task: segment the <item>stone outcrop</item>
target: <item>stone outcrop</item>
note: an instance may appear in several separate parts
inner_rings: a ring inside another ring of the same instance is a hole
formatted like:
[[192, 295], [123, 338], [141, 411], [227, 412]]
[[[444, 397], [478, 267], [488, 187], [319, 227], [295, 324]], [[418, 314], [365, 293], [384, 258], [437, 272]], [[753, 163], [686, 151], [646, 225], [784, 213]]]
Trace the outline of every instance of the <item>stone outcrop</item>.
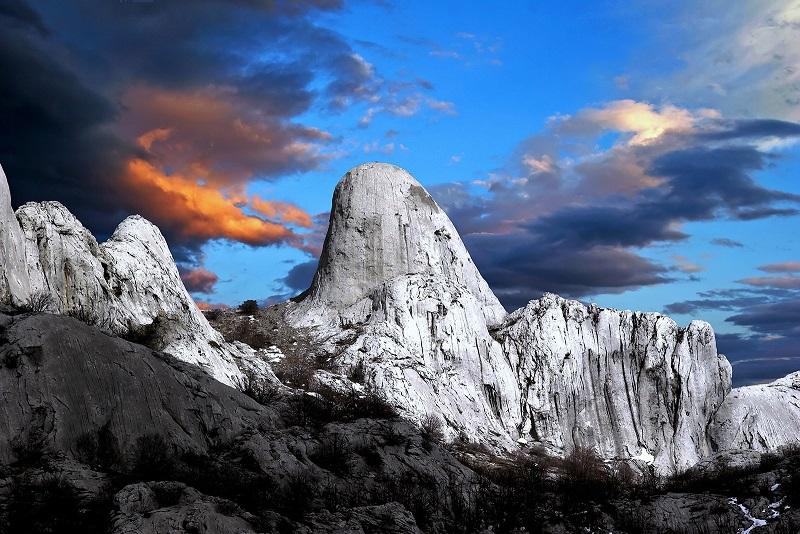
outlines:
[[8, 302], [18, 305], [24, 304], [30, 296], [30, 284], [28, 279], [25, 255], [25, 241], [14, 214], [8, 184], [2, 166], [0, 166], [0, 302]]
[[14, 460], [15, 450], [21, 442], [76, 454], [82, 435], [96, 434], [102, 429], [114, 436], [123, 454], [127, 454], [138, 438], [155, 432], [169, 437], [171, 444], [183, 451], [206, 452], [210, 445], [209, 434], [224, 442], [241, 434], [247, 428], [272, 426], [271, 417], [249, 398], [216, 381], [195, 367], [155, 353], [150, 349], [106, 334], [73, 318], [47, 314], [13, 317], [0, 314], [0, 389], [5, 393], [0, 407], [0, 463], [7, 464]]
[[576, 446], [590, 446], [609, 458], [653, 457], [658, 470], [668, 472], [684, 470], [711, 452], [706, 436], [706, 427], [730, 388], [731, 366], [724, 357], [717, 354], [713, 330], [706, 322], [694, 321], [683, 329], [669, 318], [659, 314], [612, 310], [563, 299], [554, 295], [546, 295], [510, 315], [496, 336], [502, 342], [504, 356], [513, 363], [524, 410], [516, 427], [528, 439], [568, 450]]
[[[722, 405], [731, 388], [731, 366], [717, 351], [713, 332], [709, 324], [696, 320], [684, 328], [661, 314], [611, 310], [547, 295], [507, 316], [479, 273], [448, 218], [415, 179], [405, 171], [392, 165], [372, 163], [356, 167], [343, 177], [335, 191], [328, 232], [318, 269], [309, 289], [285, 309], [288, 322], [313, 329], [319, 342], [343, 371], [364, 365], [367, 388], [377, 389], [406, 416], [419, 421], [430, 415], [442, 418], [449, 439], [459, 435], [506, 450], [534, 443], [555, 451], [568, 451], [577, 446], [592, 447], [608, 459], [634, 459], [653, 464], [659, 472], [671, 473], [685, 470], [721, 446], [741, 446], [736, 440], [709, 441], [709, 428], [715, 424], [717, 411], [743, 410]], [[764, 418], [774, 423], [779, 407]]]
[[775, 451], [784, 446], [797, 446], [800, 442], [800, 372], [796, 372], [768, 384], [746, 386], [733, 389], [715, 414], [709, 429], [710, 439], [716, 449], [751, 449], [764, 452]]
[[185, 288], [165, 239], [157, 227], [139, 215], [124, 219], [107, 242], [101, 243], [59, 202], [27, 203], [11, 215], [7, 184], [3, 175], [0, 181], [0, 208], [5, 221], [0, 230], [0, 241], [4, 251], [0, 265], [6, 284], [2, 287], [17, 288], [4, 300], [23, 305], [30, 296], [48, 296], [48, 312], [74, 315], [116, 334], [146, 340], [149, 346], [169, 353], [182, 360], [199, 366], [224, 384], [235, 385], [242, 382], [243, 370], [251, 370], [266, 379], [273, 379], [271, 372], [250, 347], [228, 343], [208, 323]]
[[450, 220], [418, 182], [404, 170], [391, 165], [371, 163], [354, 168], [336, 185], [329, 227], [319, 265], [311, 287], [300, 301], [287, 307], [287, 319], [298, 326], [315, 327], [321, 343], [338, 353], [338, 363], [345, 368], [364, 364], [368, 372], [368, 385], [377, 389], [409, 417], [418, 420], [430, 415], [444, 418], [451, 438], [461, 431], [488, 443], [506, 443], [514, 429], [507, 426], [519, 409], [515, 398], [501, 404], [510, 412], [499, 418], [489, 390], [501, 395], [513, 395], [516, 390], [513, 372], [488, 328], [501, 322], [506, 313], [476, 268]]
[[505, 316], [505, 311], [478, 271], [450, 220], [429, 194], [407, 171], [392, 165], [376, 163], [368, 163], [354, 168], [345, 175], [335, 189], [328, 231], [316, 275], [302, 308], [340, 312], [361, 303], [365, 296], [397, 277], [419, 274], [432, 275], [446, 285], [465, 288], [481, 307], [486, 323], [496, 324]]

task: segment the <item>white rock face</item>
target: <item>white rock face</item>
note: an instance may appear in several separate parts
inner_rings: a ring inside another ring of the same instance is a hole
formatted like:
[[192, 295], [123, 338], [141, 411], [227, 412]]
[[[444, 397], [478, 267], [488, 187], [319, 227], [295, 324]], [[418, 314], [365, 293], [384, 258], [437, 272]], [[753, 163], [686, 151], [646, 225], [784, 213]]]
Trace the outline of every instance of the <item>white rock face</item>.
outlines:
[[407, 416], [419, 420], [432, 413], [445, 419], [451, 436], [460, 430], [485, 442], [506, 445], [514, 428], [505, 428], [518, 406], [514, 400], [503, 404], [509, 412], [505, 418], [498, 417], [486, 391], [515, 393], [514, 377], [497, 344], [489, 334], [488, 325], [500, 324], [506, 313], [474, 265], [451, 221], [419, 183], [405, 170], [387, 164], [369, 163], [350, 170], [336, 187], [327, 237], [313, 284], [301, 302], [288, 306], [288, 319], [297, 326], [316, 326], [320, 341], [339, 354], [338, 361], [344, 368], [364, 362], [368, 371], [367, 385], [378, 389]]
[[376, 388], [405, 415], [420, 421], [427, 414], [437, 414], [446, 424], [449, 438], [464, 432], [470, 439], [508, 450], [527, 444], [539, 444], [556, 451], [568, 451], [577, 446], [592, 447], [606, 458], [647, 459], [661, 472], [682, 471], [713, 452], [705, 431], [730, 389], [731, 367], [717, 351], [711, 326], [696, 320], [683, 329], [664, 315], [602, 309], [548, 295], [507, 316], [478, 272], [448, 218], [410, 174], [394, 166], [374, 163], [359, 166], [347, 173], [336, 188], [329, 229], [319, 267], [311, 287], [297, 302], [287, 305], [287, 318], [297, 326], [314, 326], [317, 337], [344, 370], [364, 362], [367, 387]]
[[382, 284], [402, 275], [425, 274], [436, 275], [444, 284], [466, 288], [482, 307], [486, 323], [497, 324], [505, 315], [505, 311], [477, 270], [450, 220], [428, 193], [407, 171], [389, 164], [367, 163], [354, 168], [345, 175], [335, 189], [329, 227], [318, 269], [303, 308], [343, 310], [355, 304]]
[[9, 302], [19, 305], [25, 304], [30, 295], [30, 287], [25, 260], [25, 241], [12, 208], [9, 188], [2, 166], [0, 166], [0, 302]]
[[747, 386], [733, 389], [715, 415], [709, 430], [710, 440], [718, 450], [736, 449], [753, 449], [759, 451], [774, 451], [783, 446], [800, 444], [800, 372], [796, 372], [768, 384]]
[[514, 366], [523, 406], [518, 428], [533, 439], [559, 449], [571, 450], [576, 445], [592, 447], [607, 458], [641, 457], [643, 450], [654, 457], [654, 465], [661, 472], [682, 471], [712, 452], [705, 435], [707, 425], [730, 388], [731, 366], [724, 357], [717, 354], [713, 330], [706, 322], [694, 321], [684, 329], [664, 315], [598, 308], [548, 294], [510, 315], [496, 336], [502, 343], [505, 356]]
[[11, 206], [5, 179], [0, 182], [0, 212], [4, 218], [0, 233], [0, 243], [14, 245], [8, 249], [22, 254], [22, 260], [4, 252], [0, 272], [9, 273], [3, 280], [23, 280], [26, 284], [15, 299], [19, 303], [22, 295], [44, 292], [52, 297], [51, 312], [76, 314], [116, 334], [146, 337], [153, 348], [167, 352], [179, 359], [199, 366], [218, 380], [229, 385], [241, 384], [244, 369], [270, 380], [275, 379], [268, 367], [247, 345], [227, 343], [209, 324], [186, 291], [166, 241], [156, 226], [139, 216], [131, 216], [121, 223], [107, 242], [99, 244], [89, 231], [59, 202], [28, 203], [18, 209], [15, 217], [7, 217]]

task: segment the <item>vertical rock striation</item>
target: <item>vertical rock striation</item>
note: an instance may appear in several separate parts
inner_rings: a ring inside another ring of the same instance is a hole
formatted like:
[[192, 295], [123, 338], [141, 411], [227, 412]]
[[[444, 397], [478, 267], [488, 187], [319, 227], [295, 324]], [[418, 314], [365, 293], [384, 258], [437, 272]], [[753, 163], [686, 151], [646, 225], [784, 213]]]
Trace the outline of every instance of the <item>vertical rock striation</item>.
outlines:
[[30, 286], [25, 259], [25, 241], [12, 207], [10, 193], [6, 177], [0, 165], [0, 302], [8, 302], [18, 305], [24, 304], [30, 296]]
[[421, 185], [405, 170], [389, 164], [369, 163], [355, 167], [345, 175], [335, 189], [328, 231], [316, 274], [302, 309], [322, 309], [340, 311], [352, 306], [386, 282], [405, 275], [426, 274], [434, 276], [445, 285], [465, 288], [481, 306], [485, 322], [494, 325], [503, 319], [505, 311], [478, 271], [450, 220]]
[[514, 366], [523, 403], [518, 429], [531, 439], [556, 448], [569, 450], [575, 446], [592, 447], [608, 458], [654, 457], [655, 468], [663, 472], [682, 471], [712, 452], [706, 438], [706, 427], [730, 388], [731, 366], [724, 357], [717, 354], [713, 330], [706, 322], [694, 321], [685, 329], [664, 315], [598, 308], [548, 294], [510, 315], [497, 335], [506, 356]]

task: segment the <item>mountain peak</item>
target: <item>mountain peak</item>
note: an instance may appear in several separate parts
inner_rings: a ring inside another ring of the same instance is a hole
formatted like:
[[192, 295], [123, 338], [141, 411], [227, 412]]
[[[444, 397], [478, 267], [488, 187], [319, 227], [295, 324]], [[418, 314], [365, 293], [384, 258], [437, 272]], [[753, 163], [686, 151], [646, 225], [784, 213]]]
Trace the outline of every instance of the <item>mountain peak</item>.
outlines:
[[451, 221], [421, 184], [407, 171], [394, 165], [376, 162], [359, 165], [345, 174], [335, 189], [328, 231], [317, 271], [307, 297], [314, 303], [340, 310], [357, 303], [383, 284], [402, 275], [431, 274], [473, 294], [484, 307], [487, 321], [496, 324], [505, 315], [505, 311], [478, 271]]

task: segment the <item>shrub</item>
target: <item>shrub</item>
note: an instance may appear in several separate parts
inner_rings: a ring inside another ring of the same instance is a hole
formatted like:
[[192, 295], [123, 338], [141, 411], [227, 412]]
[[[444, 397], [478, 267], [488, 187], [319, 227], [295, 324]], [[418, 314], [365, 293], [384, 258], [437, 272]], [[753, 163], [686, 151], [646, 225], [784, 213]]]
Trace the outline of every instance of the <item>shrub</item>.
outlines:
[[148, 347], [155, 347], [157, 341], [158, 333], [164, 322], [164, 318], [160, 316], [156, 316], [149, 324], [139, 325], [131, 325], [127, 332], [126, 332], [121, 336], [128, 341]]
[[47, 437], [42, 428], [38, 426], [31, 426], [28, 430], [17, 435], [10, 441], [11, 449], [18, 463], [28, 466], [41, 464], [43, 460], [49, 451], [46, 441]]
[[270, 338], [259, 329], [257, 322], [246, 320], [239, 320], [230, 332], [226, 333], [224, 337], [228, 342], [237, 341], [244, 343], [255, 349], [262, 349], [272, 344]]
[[273, 368], [276, 376], [285, 384], [298, 388], [308, 389], [311, 383], [315, 369], [314, 360], [308, 356], [297, 354], [288, 354], [279, 362]]
[[615, 496], [618, 488], [613, 473], [593, 449], [576, 446], [570, 454], [555, 463], [558, 475], [558, 488], [565, 498], [568, 505], [582, 505], [588, 502], [601, 502], [605, 499], [609, 499]]
[[131, 474], [140, 480], [170, 480], [176, 467], [176, 460], [172, 448], [160, 434], [149, 434], [138, 437], [134, 446], [131, 459]]
[[89, 326], [98, 326], [101, 322], [100, 318], [94, 310], [89, 306], [84, 307], [83, 305], [70, 309], [67, 313], [68, 316], [72, 317]]
[[270, 405], [280, 398], [281, 392], [279, 386], [257, 377], [252, 372], [246, 372], [242, 384], [242, 392], [260, 404], [266, 406]]
[[443, 430], [443, 424], [440, 418], [435, 414], [427, 414], [420, 422], [423, 437], [430, 441], [442, 441], [444, 437]]
[[76, 458], [82, 462], [92, 466], [99, 467], [106, 470], [118, 469], [122, 463], [122, 455], [119, 448], [118, 440], [111, 430], [109, 421], [96, 432], [86, 432], [77, 439], [75, 444]]
[[278, 493], [277, 509], [291, 519], [300, 519], [310, 511], [318, 492], [318, 484], [306, 473], [294, 473], [289, 476], [285, 486]]
[[82, 502], [77, 491], [62, 476], [47, 473], [40, 477], [23, 476], [15, 478], [11, 485], [7, 503], [3, 532], [12, 533], [102, 532], [106, 530], [107, 511], [110, 507], [110, 496], [103, 492], [91, 498], [89, 502]]
[[344, 476], [350, 472], [349, 458], [353, 450], [347, 439], [340, 434], [333, 434], [324, 437], [309, 455], [309, 458], [318, 466], [334, 473], [340, 476]]
[[203, 311], [204, 315], [208, 321], [213, 322], [218, 321], [222, 315], [222, 311], [219, 309], [212, 309]]
[[339, 393], [324, 387], [319, 387], [313, 394], [305, 393], [294, 394], [289, 397], [283, 411], [286, 423], [290, 426], [311, 426], [320, 427], [328, 423], [336, 421], [351, 421], [361, 418], [390, 419], [397, 416], [397, 411], [380, 396], [372, 391], [362, 394], [352, 391], [348, 393]]
[[22, 307], [23, 311], [34, 313], [43, 313], [49, 310], [53, 304], [53, 299], [49, 292], [45, 291], [37, 291], [30, 295]]
[[242, 314], [251, 315], [255, 314], [259, 308], [257, 301], [250, 299], [251, 300], [246, 300], [239, 305], [239, 310]]

